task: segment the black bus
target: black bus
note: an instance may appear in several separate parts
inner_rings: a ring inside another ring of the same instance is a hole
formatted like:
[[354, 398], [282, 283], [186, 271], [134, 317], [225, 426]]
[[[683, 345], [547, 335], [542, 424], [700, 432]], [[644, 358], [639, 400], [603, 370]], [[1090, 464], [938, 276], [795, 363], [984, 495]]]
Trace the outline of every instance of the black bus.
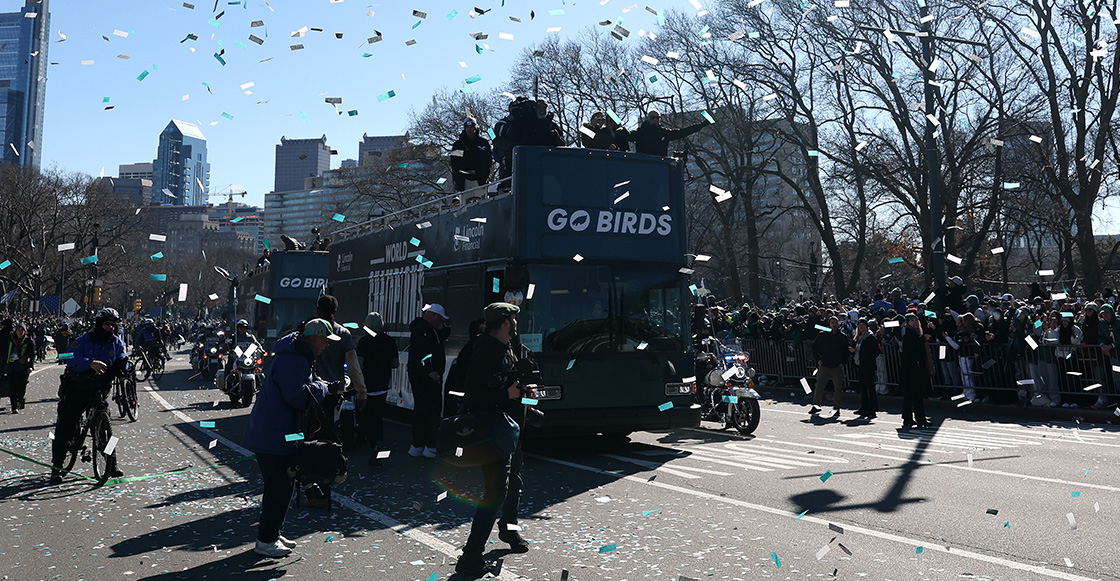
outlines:
[[[447, 356], [449, 363], [467, 339], [469, 321], [480, 318], [484, 306], [497, 300], [520, 304], [519, 341], [533, 352], [544, 379], [537, 406], [545, 414], [543, 432], [624, 434], [635, 431], [699, 426], [699, 412], [691, 407], [694, 384], [688, 312], [692, 291], [682, 270], [687, 265], [682, 163], [675, 159], [631, 153], [567, 148], [521, 147], [515, 149], [511, 192], [460, 203], [452, 196], [348, 228], [331, 250], [330, 290], [340, 301], [339, 321], [362, 321], [367, 311], [379, 311], [406, 358], [408, 325], [427, 304], [442, 304], [453, 321]], [[412, 397], [401, 364], [387, 401], [411, 409]]]
[[261, 342], [269, 351], [278, 338], [292, 331], [303, 321], [315, 316], [318, 297], [324, 294], [327, 282], [329, 254], [325, 252], [286, 250], [273, 250], [268, 264], [252, 269], [240, 284], [239, 313], [250, 323], [250, 327]]

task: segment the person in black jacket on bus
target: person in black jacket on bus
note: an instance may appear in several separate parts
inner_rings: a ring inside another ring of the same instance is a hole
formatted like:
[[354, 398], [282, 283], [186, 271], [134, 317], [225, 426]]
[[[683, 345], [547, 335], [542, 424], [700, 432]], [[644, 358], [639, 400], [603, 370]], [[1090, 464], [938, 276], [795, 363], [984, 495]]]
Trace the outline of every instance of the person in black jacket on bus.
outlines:
[[[499, 302], [488, 305], [484, 310], [486, 333], [480, 336], [472, 354], [466, 377], [466, 399], [468, 412], [476, 414], [492, 411], [505, 413], [523, 428], [525, 424], [526, 412], [515, 370], [520, 358], [513, 346], [513, 338], [517, 332], [516, 316], [520, 307], [507, 303]], [[499, 526], [499, 539], [509, 544], [513, 553], [523, 553], [529, 550], [528, 544], [521, 536], [516, 525], [522, 481], [520, 473], [523, 461], [521, 444], [519, 440], [513, 453], [481, 466], [484, 478], [484, 495], [476, 510], [468, 539], [456, 567], [456, 573], [480, 577], [493, 570], [493, 565], [483, 560], [483, 550], [496, 521], [500, 505], [502, 517]]]
[[702, 129], [710, 124], [707, 119], [683, 129], [669, 130], [661, 126], [661, 114], [656, 110], [650, 110], [647, 115], [647, 120], [629, 137], [635, 144], [635, 150], [640, 153], [662, 156], [668, 155], [668, 145], [670, 141], [682, 139]]
[[443, 376], [446, 369], [446, 359], [444, 344], [450, 333], [450, 328], [446, 323], [449, 319], [443, 306], [437, 303], [426, 306], [421, 316], [410, 322], [410, 339], [407, 371], [414, 398], [412, 426], [412, 445], [408, 453], [413, 457], [435, 458], [437, 430], [441, 417]]
[[490, 142], [480, 135], [474, 119], [468, 118], [464, 121], [463, 129], [458, 138], [453, 144], [450, 156], [450, 163], [456, 192], [465, 191], [467, 181], [475, 182], [480, 186], [488, 183], [492, 165], [492, 154]]

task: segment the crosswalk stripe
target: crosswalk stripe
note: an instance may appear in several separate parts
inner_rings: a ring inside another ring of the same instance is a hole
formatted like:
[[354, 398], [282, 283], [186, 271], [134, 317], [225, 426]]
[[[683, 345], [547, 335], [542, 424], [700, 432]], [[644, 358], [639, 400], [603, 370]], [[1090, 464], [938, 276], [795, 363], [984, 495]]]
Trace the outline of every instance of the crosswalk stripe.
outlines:
[[662, 471], [689, 479], [699, 479], [702, 477], [691, 473], [692, 472], [721, 476], [732, 476], [731, 473], [688, 467], [669, 467], [655, 463], [619, 455], [609, 454], [600, 454], [602, 456], [634, 464], [641, 466], [648, 469]]

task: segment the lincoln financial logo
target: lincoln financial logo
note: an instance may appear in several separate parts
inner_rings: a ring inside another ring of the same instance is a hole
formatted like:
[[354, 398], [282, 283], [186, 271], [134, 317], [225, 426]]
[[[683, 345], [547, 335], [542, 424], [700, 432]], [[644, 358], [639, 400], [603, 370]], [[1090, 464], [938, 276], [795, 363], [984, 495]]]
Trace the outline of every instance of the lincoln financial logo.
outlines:
[[[600, 210], [594, 217], [594, 233], [605, 233], [668, 236], [672, 231], [672, 216], [668, 214], [657, 215], [646, 213]], [[569, 229], [576, 232], [583, 232], [592, 227], [593, 216], [591, 212], [582, 209], [571, 211], [561, 208], [551, 210], [547, 218], [547, 225], [553, 231], [559, 232]]]
[[349, 272], [351, 269], [353, 257], [352, 253], [340, 253], [337, 257], [337, 272]]

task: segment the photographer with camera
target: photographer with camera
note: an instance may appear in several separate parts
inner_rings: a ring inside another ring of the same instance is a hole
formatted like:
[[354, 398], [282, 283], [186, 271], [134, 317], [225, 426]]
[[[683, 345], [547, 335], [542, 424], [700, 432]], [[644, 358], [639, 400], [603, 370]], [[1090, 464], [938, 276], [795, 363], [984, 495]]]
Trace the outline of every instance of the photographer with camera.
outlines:
[[[513, 340], [517, 333], [516, 317], [520, 309], [512, 304], [497, 301], [484, 308], [485, 334], [479, 338], [468, 367], [465, 383], [466, 405], [470, 413], [503, 412], [523, 427], [526, 420], [526, 406], [521, 403], [522, 389], [533, 375], [531, 359], [524, 358], [526, 351], [515, 351]], [[476, 510], [468, 540], [456, 567], [456, 573], [480, 577], [493, 570], [493, 565], [483, 560], [483, 550], [497, 517], [499, 505], [502, 511], [499, 534], [499, 539], [509, 544], [513, 553], [525, 553], [530, 549], [516, 528], [518, 507], [522, 485], [521, 470], [524, 456], [519, 441], [512, 454], [498, 458], [494, 462], [482, 465], [485, 486], [484, 495]]]

